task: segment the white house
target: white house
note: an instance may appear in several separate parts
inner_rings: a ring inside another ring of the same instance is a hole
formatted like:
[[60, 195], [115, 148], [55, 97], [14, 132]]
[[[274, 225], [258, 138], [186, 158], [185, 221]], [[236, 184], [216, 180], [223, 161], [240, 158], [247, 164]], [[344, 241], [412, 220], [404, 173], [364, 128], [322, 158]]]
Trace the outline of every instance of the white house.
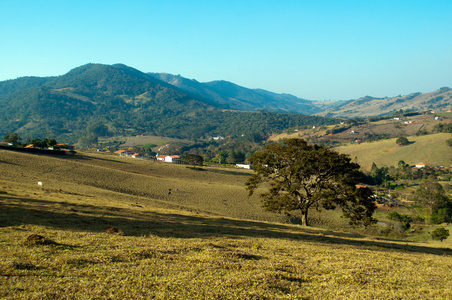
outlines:
[[159, 155], [156, 157], [158, 161], [168, 162], [172, 162], [171, 163], [178, 159], [182, 158], [182, 156], [180, 155]]

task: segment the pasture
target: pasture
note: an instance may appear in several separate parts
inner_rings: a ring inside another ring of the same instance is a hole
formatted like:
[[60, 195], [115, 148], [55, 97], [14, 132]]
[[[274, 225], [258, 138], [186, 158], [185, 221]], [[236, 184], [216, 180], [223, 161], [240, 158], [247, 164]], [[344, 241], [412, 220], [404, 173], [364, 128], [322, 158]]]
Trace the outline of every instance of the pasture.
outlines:
[[387, 166], [396, 166], [401, 159], [411, 166], [421, 162], [425, 163], [430, 166], [443, 166], [450, 167], [452, 160], [452, 152], [451, 147], [446, 144], [446, 140], [450, 139], [451, 135], [447, 133], [438, 133], [434, 134], [421, 136], [411, 136], [407, 139], [412, 143], [406, 146], [400, 146], [396, 144], [396, 138], [358, 144], [351, 144], [335, 148], [338, 152], [350, 155], [353, 158], [357, 157], [357, 161], [363, 169], [370, 170], [373, 162], [377, 163], [378, 167]]
[[[155, 163], [110, 155], [84, 153], [71, 157], [41, 156], [0, 150], [0, 249], [2, 256], [0, 263], [0, 298], [13, 299], [284, 299], [452, 299], [451, 281], [452, 253], [450, 241], [422, 243], [372, 238], [363, 234], [303, 227], [282, 223], [285, 217], [262, 211], [258, 197], [247, 198], [243, 184], [250, 170], [215, 168], [207, 167], [202, 170], [194, 170], [181, 165]], [[40, 240], [27, 240], [32, 234], [46, 237]], [[118, 232], [107, 233], [106, 229], [115, 227]]]

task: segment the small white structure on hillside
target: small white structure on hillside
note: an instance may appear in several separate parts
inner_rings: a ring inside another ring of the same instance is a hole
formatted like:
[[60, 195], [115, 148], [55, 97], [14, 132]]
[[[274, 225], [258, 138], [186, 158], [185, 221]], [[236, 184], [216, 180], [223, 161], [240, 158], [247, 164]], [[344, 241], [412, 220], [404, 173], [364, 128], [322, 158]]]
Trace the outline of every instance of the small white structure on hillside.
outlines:
[[236, 164], [237, 167], [248, 169], [252, 169], [251, 165], [247, 164]]
[[175, 160], [180, 159], [183, 157], [180, 155], [159, 155], [156, 157], [158, 161], [169, 162], [171, 163], [177, 161]]

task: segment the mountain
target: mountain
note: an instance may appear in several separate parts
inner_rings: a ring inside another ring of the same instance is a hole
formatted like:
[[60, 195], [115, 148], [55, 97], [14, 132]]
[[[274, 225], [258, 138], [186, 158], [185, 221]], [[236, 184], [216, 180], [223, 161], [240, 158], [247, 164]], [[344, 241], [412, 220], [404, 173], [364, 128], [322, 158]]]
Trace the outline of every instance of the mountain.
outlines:
[[41, 78], [27, 77], [0, 82], [0, 134], [4, 135], [16, 131], [24, 138], [57, 137], [59, 141], [76, 142], [78, 138], [101, 132], [105, 134], [116, 135], [149, 134], [172, 137], [187, 138], [198, 138], [215, 135], [267, 134], [284, 130], [288, 128], [312, 124], [332, 124], [334, 120], [316, 116], [307, 116], [296, 114], [283, 114], [272, 112], [243, 112], [227, 110], [220, 103], [186, 92], [155, 77], [124, 65], [87, 64], [74, 69], [61, 76]]
[[289, 94], [279, 94], [260, 89], [251, 89], [243, 87], [227, 81], [216, 81], [201, 83], [193, 79], [188, 79], [181, 76], [164, 73], [147, 73], [158, 79], [166, 82], [197, 98], [201, 98], [206, 99], [208, 103], [220, 107], [245, 111], [267, 110], [270, 111], [307, 114], [311, 114], [322, 111], [314, 105], [311, 101], [299, 98]]
[[[329, 103], [330, 107], [324, 106], [324, 110], [317, 115], [348, 118], [361, 117], [381, 116], [388, 115], [400, 110], [407, 111], [445, 110], [452, 108], [452, 88], [444, 87], [436, 91], [428, 93], [414, 93], [404, 96], [400, 96], [389, 98], [376, 98], [368, 96], [358, 99], [333, 103]], [[321, 105], [325, 105], [328, 103], [320, 103], [316, 102], [315, 104], [322, 108]]]

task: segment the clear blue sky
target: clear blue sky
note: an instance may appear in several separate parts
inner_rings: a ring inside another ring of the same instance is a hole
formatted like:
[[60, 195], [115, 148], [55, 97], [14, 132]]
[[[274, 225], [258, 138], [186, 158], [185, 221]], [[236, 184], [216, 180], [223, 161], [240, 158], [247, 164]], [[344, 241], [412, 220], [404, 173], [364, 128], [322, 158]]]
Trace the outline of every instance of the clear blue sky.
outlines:
[[225, 80], [250, 88], [261, 88], [280, 93], [288, 93], [311, 100], [344, 100], [357, 98], [367, 95], [378, 97], [402, 95], [414, 92], [430, 92], [444, 86], [452, 87], [452, 0], [393, 0], [366, 1], [332, 0], [224, 1], [150, 0], [70, 1], [0, 0], [0, 81], [25, 76], [50, 76], [61, 75], [76, 67], [88, 63], [123, 63], [144, 72], [167, 72], [202, 81]]

